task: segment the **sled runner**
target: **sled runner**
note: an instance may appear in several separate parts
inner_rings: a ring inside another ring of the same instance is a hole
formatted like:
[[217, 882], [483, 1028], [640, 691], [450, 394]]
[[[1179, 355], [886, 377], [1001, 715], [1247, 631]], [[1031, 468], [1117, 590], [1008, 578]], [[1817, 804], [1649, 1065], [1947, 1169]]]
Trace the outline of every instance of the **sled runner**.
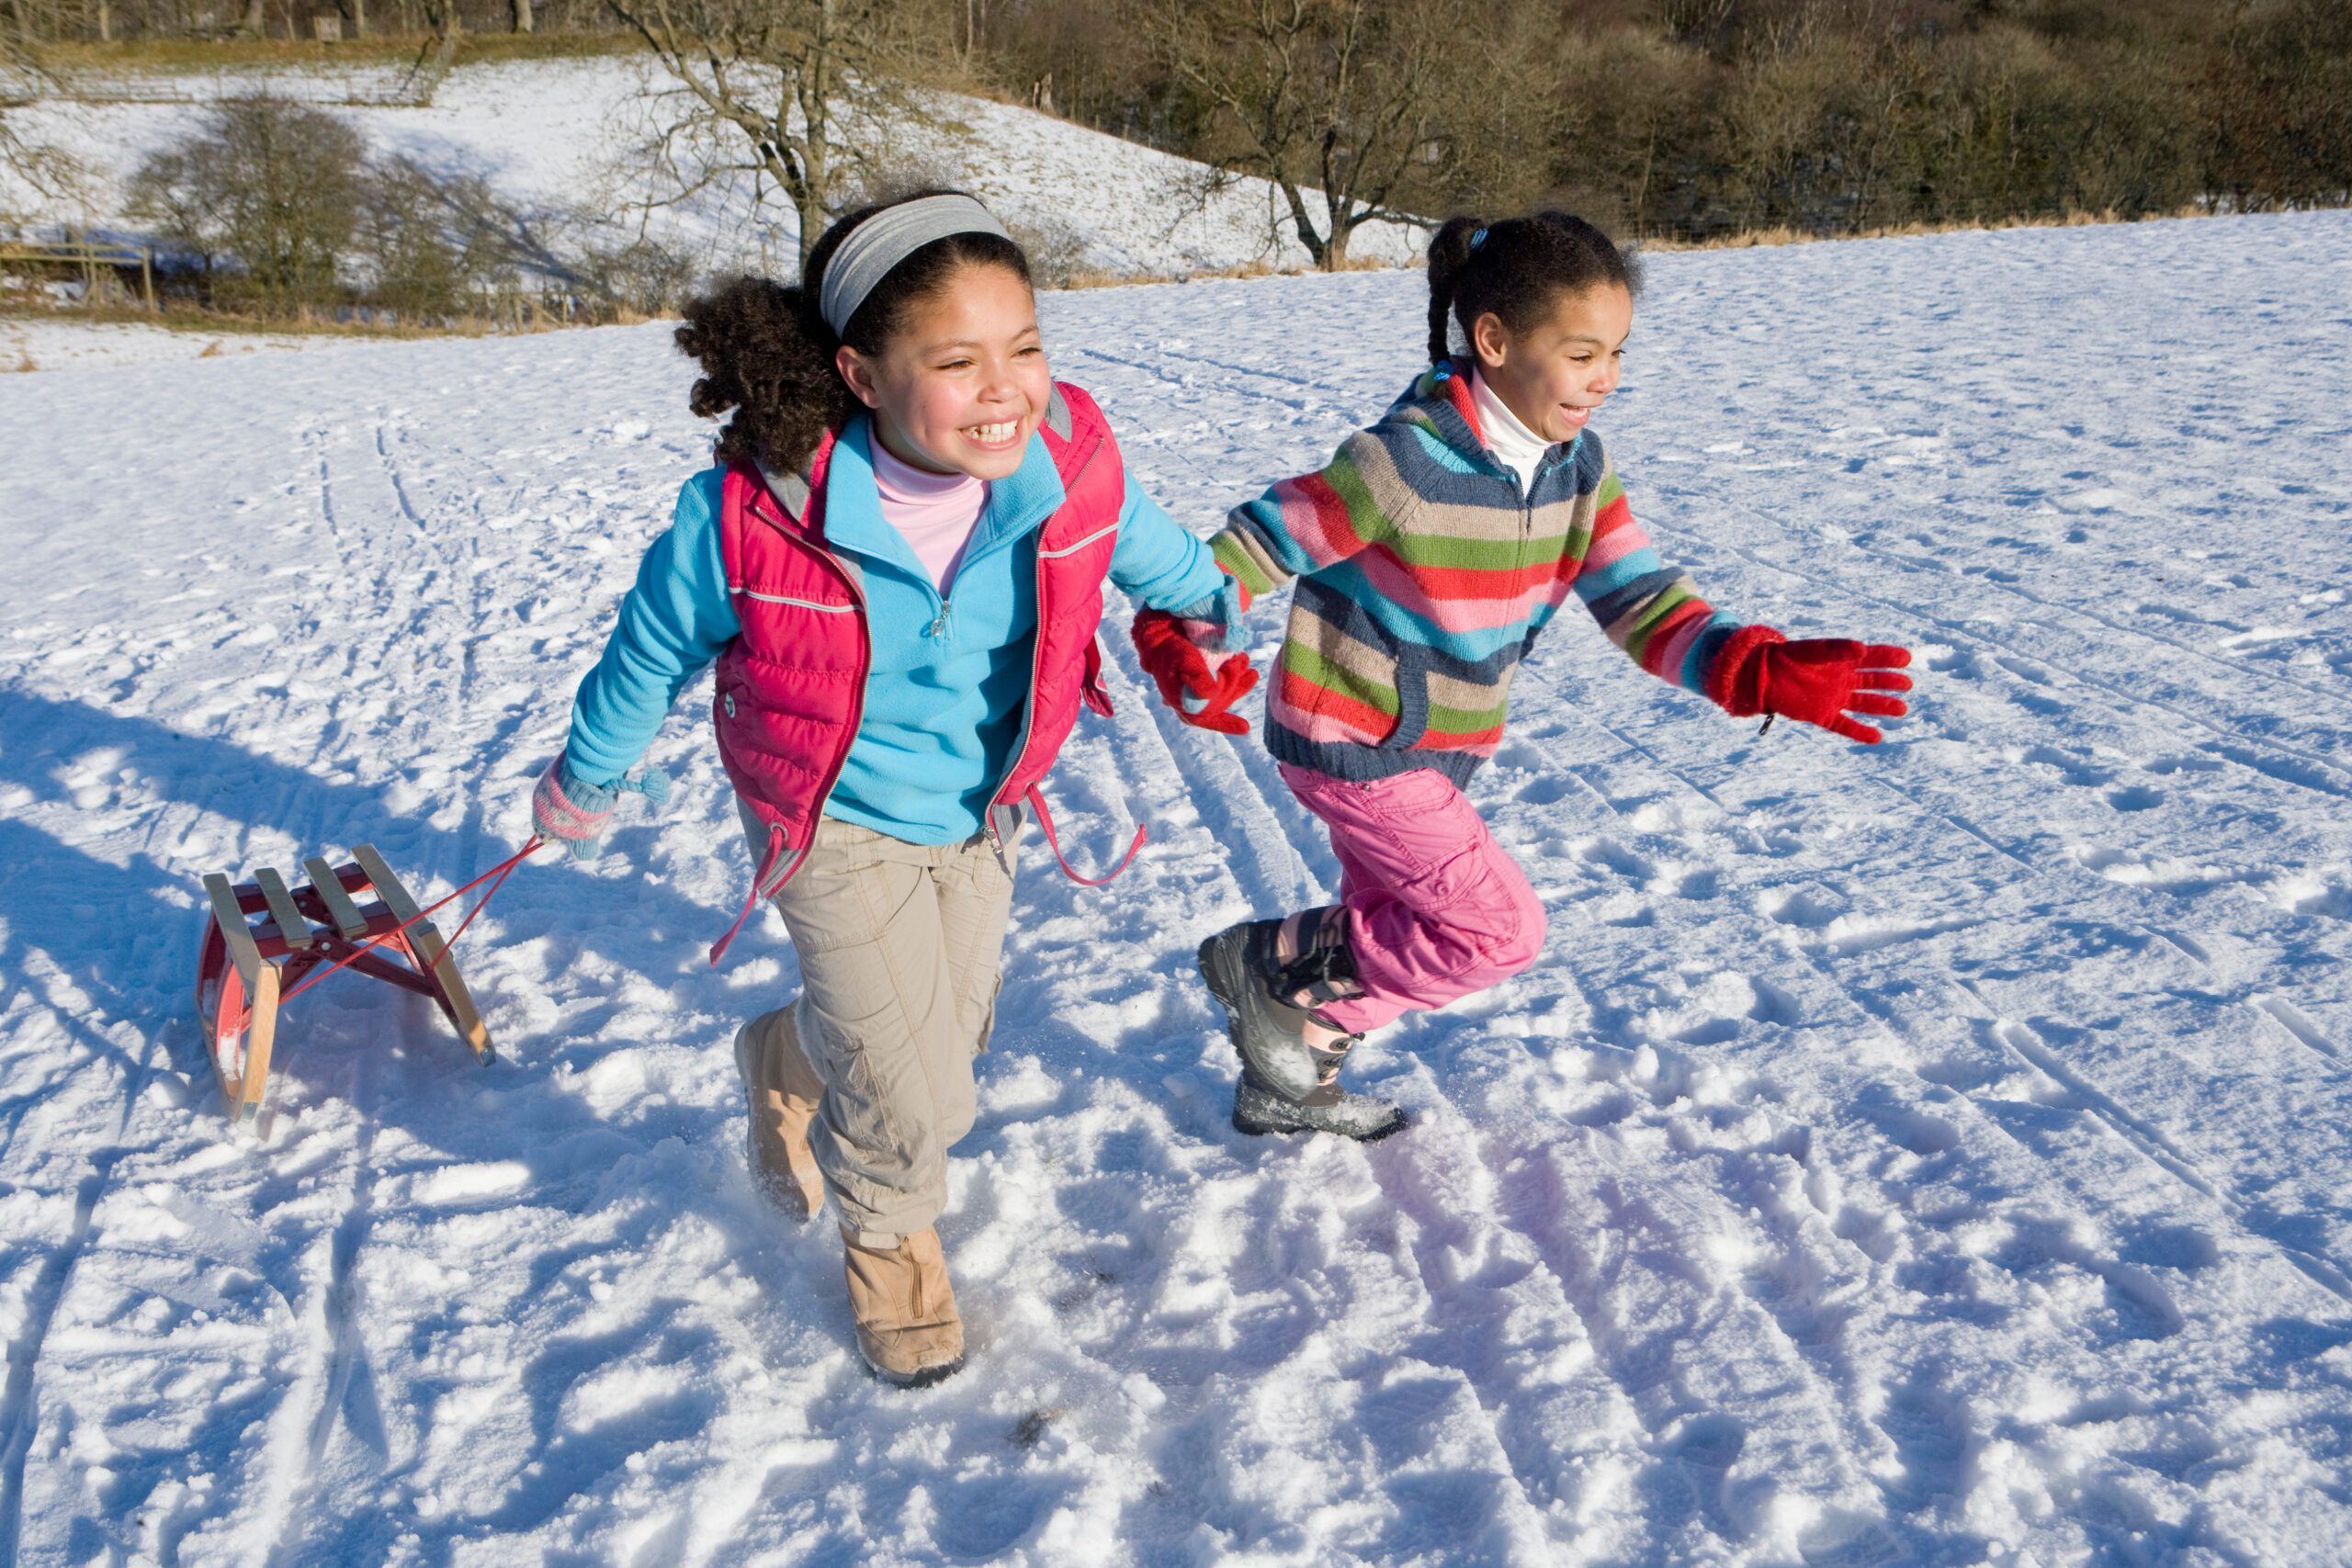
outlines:
[[482, 1063], [495, 1059], [486, 1028], [440, 933], [371, 845], [357, 845], [351, 863], [334, 868], [321, 856], [304, 862], [309, 883], [291, 888], [277, 870], [259, 867], [249, 883], [233, 886], [226, 873], [202, 878], [211, 910], [201, 941], [195, 999], [226, 1108], [233, 1122], [248, 1120], [258, 1111], [268, 1070], [279, 1003], [305, 985], [304, 976], [321, 966], [346, 967], [431, 998]]

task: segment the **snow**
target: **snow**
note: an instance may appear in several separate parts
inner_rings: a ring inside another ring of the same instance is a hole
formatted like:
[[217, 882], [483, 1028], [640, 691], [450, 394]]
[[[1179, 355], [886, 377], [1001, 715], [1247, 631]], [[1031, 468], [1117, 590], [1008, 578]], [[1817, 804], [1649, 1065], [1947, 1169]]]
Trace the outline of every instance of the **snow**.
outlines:
[[182, 330], [139, 322], [95, 322], [70, 317], [0, 316], [0, 372], [23, 372], [145, 365], [265, 352], [304, 351], [333, 345], [347, 345], [350, 340], [329, 335], [264, 332]]
[[[429, 897], [510, 853], [577, 680], [705, 438], [663, 326], [356, 347], [0, 379], [8, 545], [0, 694], [0, 1532], [17, 1563], [2294, 1563], [2342, 1561], [2352, 1388], [2347, 1052], [2352, 1052], [2352, 628], [2346, 626], [2347, 215], [2333, 213], [1658, 255], [1608, 437], [1639, 514], [1718, 604], [1804, 632], [1903, 639], [1922, 652], [1920, 707], [1876, 750], [1731, 720], [1644, 677], [1571, 616], [1524, 668], [1509, 742], [1472, 792], [1552, 913], [1545, 957], [1522, 977], [1372, 1039], [1351, 1075], [1408, 1105], [1416, 1126], [1374, 1146], [1241, 1138], [1225, 1121], [1237, 1067], [1190, 957], [1209, 931], [1326, 897], [1335, 867], [1262, 752], [1170, 723], [1114, 636], [1115, 724], [1086, 723], [1050, 786], [1081, 864], [1148, 819], [1153, 843], [1110, 891], [1076, 889], [1028, 844], [998, 1032], [942, 1228], [974, 1350], [968, 1371], [929, 1392], [887, 1392], [858, 1368], [831, 1224], [783, 1224], [747, 1179], [731, 1031], [793, 991], [794, 958], [772, 916], [706, 968], [750, 868], [694, 694], [654, 748], [680, 787], [662, 815], [630, 802], [607, 859], [526, 864], [460, 952], [502, 1055], [481, 1068], [420, 1000], [343, 976], [288, 1004], [267, 1106], [246, 1132], [226, 1130], [187, 1006], [199, 877], [369, 841]], [[1394, 273], [1118, 289], [1048, 299], [1058, 370], [1102, 397], [1142, 482], [1198, 529], [1378, 411], [1416, 363], [1420, 278]]]
[[[28, 142], [57, 148], [85, 169], [74, 191], [51, 198], [0, 172], [0, 211], [26, 213], [45, 223], [119, 227], [126, 182], [142, 159], [172, 144], [197, 126], [206, 102], [257, 87], [325, 106], [356, 124], [379, 153], [401, 153], [442, 173], [481, 175], [506, 201], [533, 215], [578, 209], [613, 215], [616, 243], [634, 236], [636, 220], [619, 203], [648, 193], [631, 149], [644, 145], [675, 91], [648, 56], [483, 62], [453, 69], [424, 107], [366, 103], [387, 87], [382, 70], [134, 77], [116, 90], [184, 95], [184, 100], [87, 104], [46, 97], [9, 111], [11, 130]], [[1199, 165], [1016, 106], [942, 94], [926, 123], [903, 123], [887, 131], [895, 167], [943, 177], [979, 195], [1007, 220], [1073, 231], [1087, 265], [1114, 274], [1182, 275], [1264, 263], [1296, 269], [1308, 262], [1272, 185], [1245, 178], [1202, 200], [1185, 195]], [[770, 200], [762, 224], [752, 221], [748, 192], [727, 186], [693, 202], [642, 213], [649, 232], [711, 268], [792, 269], [797, 226], [788, 203]], [[1418, 232], [1381, 222], [1360, 230], [1353, 252], [1363, 260], [1400, 264], [1419, 253]]]

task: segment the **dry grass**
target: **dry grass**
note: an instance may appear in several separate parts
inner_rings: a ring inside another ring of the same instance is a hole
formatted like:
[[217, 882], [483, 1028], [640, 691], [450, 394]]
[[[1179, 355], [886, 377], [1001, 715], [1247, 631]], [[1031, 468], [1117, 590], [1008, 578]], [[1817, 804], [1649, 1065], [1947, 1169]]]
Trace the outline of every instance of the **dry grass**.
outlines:
[[543, 313], [526, 319], [519, 327], [513, 320], [469, 317], [434, 326], [336, 320], [304, 310], [292, 316], [261, 316], [184, 307], [151, 311], [139, 307], [104, 306], [94, 309], [75, 305], [49, 309], [29, 309], [0, 303], [0, 320], [142, 326], [216, 336], [315, 336], [368, 340], [402, 341], [443, 338], [528, 335], [600, 324], [634, 324], [650, 319], [625, 310], [616, 312], [614, 322], [584, 321], [570, 323]]
[[[1073, 290], [1227, 279], [1252, 279], [1277, 276], [1300, 276], [1313, 275], [1317, 269], [1295, 265], [1277, 266], [1261, 259], [1215, 268], [1122, 273], [1101, 270], [1079, 270], [1059, 286], [1062, 289]], [[1336, 270], [1342, 272], [1365, 272], [1392, 270], [1390, 265], [1378, 259], [1351, 257]]]
[[2110, 209], [2102, 212], [2071, 211], [2058, 215], [2035, 215], [1984, 221], [1914, 222], [1852, 231], [1826, 233], [1780, 226], [1692, 241], [1666, 237], [1644, 238], [1638, 243], [1643, 250], [1657, 252], [1741, 249], [1853, 240], [1867, 240], [2026, 228], [2064, 228], [2119, 224], [2157, 219], [2212, 216], [2210, 208], [2190, 206], [2168, 212], [2132, 216]]

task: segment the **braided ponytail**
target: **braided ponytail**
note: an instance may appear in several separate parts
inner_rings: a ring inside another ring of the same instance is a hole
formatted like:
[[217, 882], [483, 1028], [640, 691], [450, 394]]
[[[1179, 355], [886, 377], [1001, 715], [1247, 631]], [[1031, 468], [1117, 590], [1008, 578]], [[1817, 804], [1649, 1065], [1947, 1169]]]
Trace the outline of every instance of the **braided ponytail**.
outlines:
[[1466, 338], [1481, 315], [1495, 313], [1514, 334], [1532, 331], [1562, 298], [1612, 284], [1638, 295], [1642, 280], [1637, 260], [1593, 225], [1570, 214], [1548, 210], [1490, 223], [1476, 217], [1450, 218], [1433, 235], [1427, 253], [1430, 285], [1430, 355], [1435, 364], [1450, 355], [1449, 320], [1459, 324]]

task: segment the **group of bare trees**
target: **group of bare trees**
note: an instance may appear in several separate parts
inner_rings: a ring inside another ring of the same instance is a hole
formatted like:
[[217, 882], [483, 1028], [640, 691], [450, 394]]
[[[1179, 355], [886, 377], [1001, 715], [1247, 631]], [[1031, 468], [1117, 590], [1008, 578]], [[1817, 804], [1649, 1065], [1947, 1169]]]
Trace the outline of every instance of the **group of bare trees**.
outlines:
[[731, 165], [789, 197], [806, 242], [865, 176], [854, 165], [873, 144], [857, 130], [912, 107], [902, 88], [973, 81], [1199, 160], [1216, 172], [1272, 181], [1297, 240], [1321, 266], [1340, 266], [1363, 223], [1561, 200], [1627, 232], [1694, 238], [1780, 226], [1826, 233], [1906, 224], [2352, 202], [2352, 4], [2345, 0], [605, 0], [653, 48], [698, 107], [682, 124], [732, 149]]
[[1519, 149], [1543, 144], [1557, 116], [1546, 52], [1525, 47], [1532, 11], [1469, 0], [1153, 0], [1138, 17], [1139, 35], [1177, 91], [1191, 98], [1193, 126], [1189, 151], [1216, 170], [1265, 178], [1279, 190], [1298, 240], [1320, 267], [1344, 266], [1352, 233], [1374, 219], [1414, 220], [1465, 199], [1509, 205], [1540, 191], [1544, 178]]
[[[986, 87], [1199, 160], [1216, 178], [1270, 181], [1295, 238], [1321, 266], [1343, 266], [1363, 224], [1561, 201], [1623, 231], [1694, 237], [1781, 224], [1826, 233], [1915, 221], [1987, 221], [2080, 211], [2136, 215], [2202, 204], [2241, 210], [2352, 201], [2352, 0], [590, 0], [602, 24], [632, 33], [658, 61], [668, 89], [651, 137], [670, 199], [690, 199], [716, 186], [791, 209], [804, 251], [834, 214], [890, 178], [892, 129], [939, 112], [939, 89]], [[460, 274], [496, 247], [457, 236], [461, 193], [435, 185], [439, 229], [418, 216], [428, 179], [379, 171], [346, 202], [351, 231], [304, 250], [239, 231], [242, 288], [308, 289], [362, 236], [377, 248], [377, 276], [415, 269], [380, 257], [448, 255]], [[258, 132], [222, 121], [219, 146], [142, 177], [142, 201], [199, 251], [225, 220], [201, 216], [205, 170], [237, 167], [236, 139]], [[462, 4], [508, 6], [515, 27], [532, 26], [530, 0], [379, 0], [415, 9], [448, 46], [463, 26]], [[0, 0], [0, 40], [23, 62], [39, 54], [29, 7], [64, 0]]]
[[1423, 213], [1553, 198], [1633, 233], [1696, 238], [1779, 225], [1827, 233], [1912, 222], [1990, 221], [2084, 211], [2131, 216], [2201, 205], [2241, 210], [2352, 201], [2352, 4], [2345, 0], [996, 0], [986, 58], [1001, 89], [1015, 94], [1050, 75], [1062, 111], [1102, 129], [1335, 197], [1331, 231], [1345, 236], [1347, 201], [1381, 190], [1378, 206]]
[[427, 325], [522, 315], [588, 321], [661, 309], [689, 280], [683, 259], [640, 243], [598, 247], [594, 225], [504, 203], [479, 176], [438, 173], [404, 156], [371, 157], [359, 132], [332, 112], [266, 94], [219, 101], [187, 136], [144, 159], [130, 181], [128, 217], [164, 242], [165, 294], [200, 306], [269, 316], [323, 310]]
[[[1132, 42], [1192, 104], [1183, 147], [1218, 176], [1262, 176], [1279, 191], [1297, 240], [1321, 266], [1345, 265], [1353, 234], [1374, 219], [1412, 220], [1464, 198], [1521, 199], [1544, 188], [1543, 164], [1523, 150], [1543, 144], [1555, 118], [1544, 51], [1524, 48], [1533, 17], [1478, 0], [1147, 0], [1122, 22]], [[674, 90], [657, 138], [681, 194], [728, 179], [775, 193], [794, 209], [804, 252], [849, 197], [873, 190], [888, 160], [889, 128], [934, 114], [934, 89], [974, 85], [973, 71], [999, 68], [988, 53], [989, 14], [978, 0], [605, 0], [658, 57]], [[1047, 89], [1042, 76], [1026, 96], [1042, 102]]]
[[1592, 107], [1570, 139], [1599, 157], [1561, 170], [1561, 184], [1585, 204], [1644, 231], [1695, 235], [1781, 224], [1825, 232], [1910, 222], [1979, 222], [2080, 211], [2131, 216], [2198, 207], [2245, 210], [2352, 200], [2352, 141], [2344, 135], [2344, 107], [2352, 101], [2352, 10], [2338, 0], [2241, 0], [2235, 5], [2192, 6], [2156, 0], [1999, 1], [1973, 6], [1881, 0], [1765, 6], [1753, 0], [1679, 0], [1664, 34], [1596, 33], [1571, 96]]
[[2240, 211], [2266, 207], [2342, 204], [2351, 198], [2352, 173], [2352, 5], [2343, 0], [2287, 0], [2258, 11], [2236, 6], [2203, 90], [2209, 111], [2208, 181]]

